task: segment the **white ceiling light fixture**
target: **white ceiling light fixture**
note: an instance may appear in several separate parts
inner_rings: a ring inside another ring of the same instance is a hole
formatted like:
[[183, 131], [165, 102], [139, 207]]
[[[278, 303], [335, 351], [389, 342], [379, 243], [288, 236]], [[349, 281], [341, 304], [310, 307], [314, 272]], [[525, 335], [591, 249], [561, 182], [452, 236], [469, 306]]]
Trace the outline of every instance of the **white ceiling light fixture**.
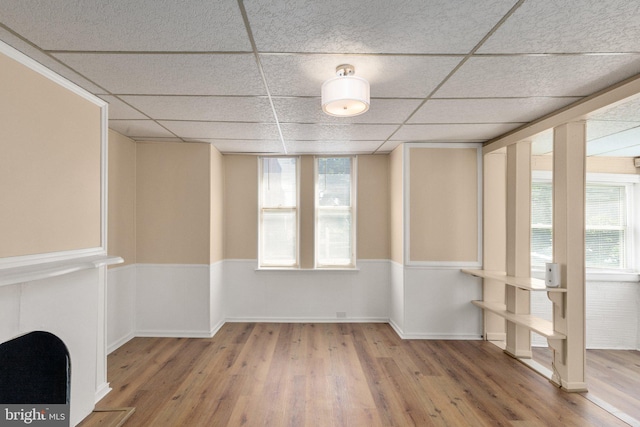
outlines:
[[370, 91], [369, 82], [362, 78], [354, 76], [355, 69], [352, 65], [346, 64], [336, 66], [336, 72], [337, 76], [324, 82], [321, 88], [322, 109], [328, 115], [340, 117], [347, 117], [359, 115], [364, 113], [369, 109], [370, 101]]

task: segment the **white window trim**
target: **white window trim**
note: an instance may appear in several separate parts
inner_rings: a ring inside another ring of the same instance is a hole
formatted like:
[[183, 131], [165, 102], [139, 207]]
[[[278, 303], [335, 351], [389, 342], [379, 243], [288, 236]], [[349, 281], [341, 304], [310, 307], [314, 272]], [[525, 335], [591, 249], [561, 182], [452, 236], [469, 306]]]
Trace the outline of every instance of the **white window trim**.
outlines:
[[[586, 268], [586, 276], [587, 281], [627, 281], [636, 282], [640, 280], [640, 274], [637, 273], [640, 266], [635, 260], [635, 255], [640, 244], [640, 221], [635, 220], [635, 213], [640, 211], [640, 175], [626, 174], [598, 173], [586, 173], [586, 183], [602, 185], [624, 184], [626, 186], [627, 232], [628, 237], [626, 240], [626, 269], [610, 269]], [[552, 171], [532, 171], [532, 181], [543, 182], [552, 182]], [[532, 277], [535, 277], [544, 279], [544, 270], [539, 268], [532, 267]]]
[[[300, 162], [300, 156], [258, 156], [258, 240], [258, 270], [294, 270], [299, 269], [300, 265]], [[264, 211], [284, 211], [287, 210], [293, 210], [296, 214], [296, 222], [295, 263], [291, 265], [265, 264], [263, 262], [262, 223]], [[296, 158], [296, 207], [263, 208], [262, 182], [263, 176], [263, 160], [267, 158]]]
[[[348, 270], [357, 269], [356, 262], [356, 257], [357, 203], [357, 156], [314, 156], [314, 268], [320, 270]], [[318, 263], [319, 243], [318, 211], [322, 209], [330, 210], [334, 208], [320, 208], [318, 201], [319, 190], [318, 173], [318, 160], [323, 158], [349, 158], [351, 161], [351, 190], [350, 198], [351, 204], [350, 208], [339, 208], [339, 210], [350, 210], [351, 214], [351, 260], [349, 265], [323, 265]]]

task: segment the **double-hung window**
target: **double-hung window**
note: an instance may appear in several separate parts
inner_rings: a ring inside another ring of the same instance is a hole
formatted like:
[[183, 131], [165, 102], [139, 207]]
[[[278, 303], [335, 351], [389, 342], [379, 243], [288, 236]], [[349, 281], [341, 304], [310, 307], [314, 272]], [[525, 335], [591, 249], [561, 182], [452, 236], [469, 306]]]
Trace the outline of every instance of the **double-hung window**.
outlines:
[[315, 162], [315, 260], [316, 268], [355, 268], [355, 175], [356, 162], [354, 157], [316, 157]]
[[259, 194], [259, 267], [284, 267], [294, 268], [299, 265], [298, 256], [299, 217], [298, 212], [299, 197], [298, 192], [298, 159], [294, 157], [263, 157], [259, 159], [260, 168], [259, 175], [260, 179]]
[[[632, 251], [631, 212], [633, 189], [633, 184], [618, 180], [600, 181], [593, 178], [586, 183], [585, 216], [585, 267], [592, 269], [625, 270], [633, 268], [630, 258]], [[531, 264], [533, 268], [544, 267], [544, 262], [552, 262], [552, 183], [547, 179], [532, 182], [531, 249]]]

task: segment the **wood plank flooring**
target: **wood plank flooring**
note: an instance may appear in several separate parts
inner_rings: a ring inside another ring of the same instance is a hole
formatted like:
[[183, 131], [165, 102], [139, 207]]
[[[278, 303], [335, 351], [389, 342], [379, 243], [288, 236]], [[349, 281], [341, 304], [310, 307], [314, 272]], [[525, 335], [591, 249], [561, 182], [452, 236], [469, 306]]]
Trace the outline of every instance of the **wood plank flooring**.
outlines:
[[[596, 396], [619, 410], [640, 421], [640, 351], [628, 350], [586, 350], [586, 373], [589, 395]], [[551, 370], [551, 352], [546, 348], [533, 348], [534, 359]]]
[[[542, 377], [506, 355], [491, 343], [483, 341], [447, 341], [401, 340], [388, 324], [307, 324], [227, 323], [212, 339], [135, 338], [108, 356], [108, 377], [113, 391], [99, 403], [98, 407], [136, 407], [125, 426], [487, 426], [625, 426], [622, 422], [579, 395], [560, 391]], [[87, 418], [82, 427], [96, 426]]]

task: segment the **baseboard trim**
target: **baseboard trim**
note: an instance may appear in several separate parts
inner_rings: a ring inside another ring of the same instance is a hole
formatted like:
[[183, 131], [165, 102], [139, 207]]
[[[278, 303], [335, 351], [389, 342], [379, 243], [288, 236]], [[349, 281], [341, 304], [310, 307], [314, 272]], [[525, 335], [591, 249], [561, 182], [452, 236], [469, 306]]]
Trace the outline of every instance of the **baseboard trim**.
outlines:
[[391, 319], [389, 319], [389, 324], [396, 333], [401, 339], [405, 339], [404, 334], [404, 333], [400, 327]]
[[112, 390], [109, 383], [105, 382], [99, 386], [95, 393], [95, 403], [99, 402], [102, 399]]
[[118, 349], [120, 347], [132, 339], [136, 336], [133, 332], [132, 332], [111, 343], [107, 348], [107, 355]]
[[386, 318], [314, 318], [282, 317], [265, 318], [263, 317], [258, 318], [248, 317], [239, 317], [237, 318], [227, 318], [225, 322], [234, 323], [388, 323], [390, 319]]
[[135, 334], [136, 337], [147, 337], [170, 338], [211, 338], [212, 336], [210, 331], [178, 331], [180, 330], [172, 331], [150, 330], [138, 330]]
[[506, 341], [506, 333], [487, 332], [486, 335], [486, 340], [489, 341]]
[[444, 334], [422, 333], [404, 333], [402, 337], [404, 339], [429, 340], [481, 340], [483, 339], [481, 335], [469, 334]]
[[210, 335], [209, 336], [211, 337], [215, 336], [224, 325], [227, 321], [224, 319], [223, 319], [217, 323], [210, 331]]

